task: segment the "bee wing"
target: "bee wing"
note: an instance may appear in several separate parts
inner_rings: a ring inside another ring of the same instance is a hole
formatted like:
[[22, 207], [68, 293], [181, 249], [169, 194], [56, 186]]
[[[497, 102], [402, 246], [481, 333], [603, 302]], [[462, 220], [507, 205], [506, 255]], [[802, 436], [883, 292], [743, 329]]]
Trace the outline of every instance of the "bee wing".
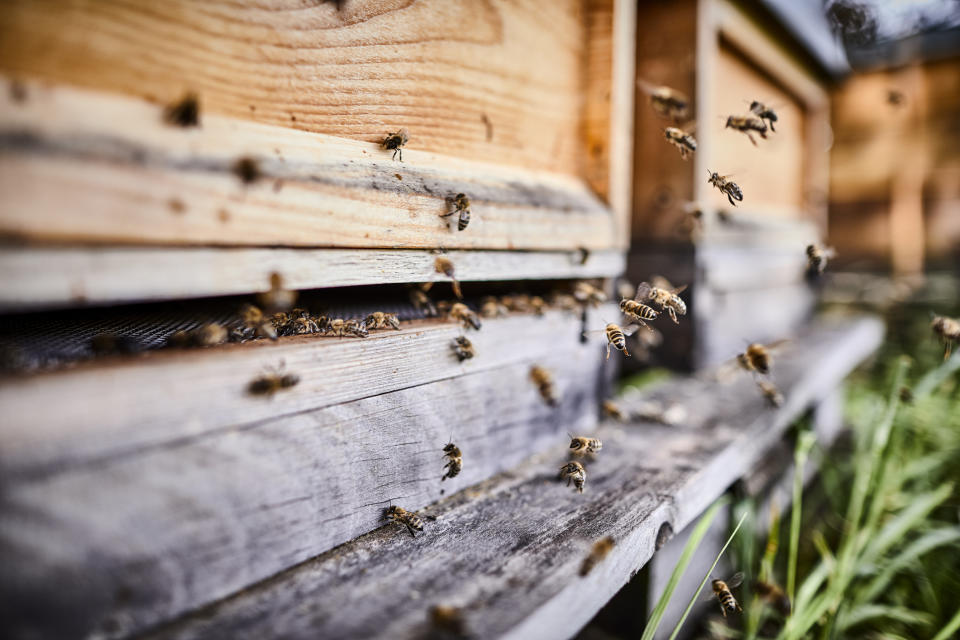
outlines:
[[825, 257], [829, 259], [832, 259], [836, 257], [836, 250], [832, 247], [825, 247], [822, 252]]
[[781, 339], [766, 345], [765, 346], [768, 351], [778, 351], [782, 349], [791, 342], [789, 339]]
[[733, 589], [739, 586], [743, 583], [744, 577], [744, 572], [738, 572], [728, 580], [725, 581], [728, 588]]
[[630, 336], [634, 334], [641, 326], [637, 324], [631, 324], [622, 328], [622, 331], [625, 336]]
[[651, 285], [656, 288], [662, 289], [668, 291], [673, 288], [673, 285], [665, 278], [656, 274], [655, 276], [651, 277]]
[[675, 295], [679, 294], [686, 290], [688, 287], [688, 285], [682, 285], [682, 286], [675, 288], [671, 290], [671, 293]]
[[583, 331], [581, 335], [592, 335], [604, 333], [606, 332], [606, 329], [596, 329], [592, 330]]
[[715, 380], [723, 384], [729, 384], [734, 381], [741, 368], [736, 357], [718, 366], [714, 373]]
[[682, 129], [685, 133], [690, 134], [694, 133], [697, 129], [697, 125], [696, 121], [692, 121], [685, 123], [678, 128]]
[[653, 287], [650, 283], [646, 282], [641, 282], [638, 287], [636, 292], [635, 299], [638, 300], [646, 299], [648, 297], [649, 293]]

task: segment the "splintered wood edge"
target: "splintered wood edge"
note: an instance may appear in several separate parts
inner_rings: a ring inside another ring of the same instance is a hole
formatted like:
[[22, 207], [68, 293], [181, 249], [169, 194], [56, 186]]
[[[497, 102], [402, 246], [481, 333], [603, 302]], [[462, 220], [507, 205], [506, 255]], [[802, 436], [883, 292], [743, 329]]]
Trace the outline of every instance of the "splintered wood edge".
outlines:
[[[0, 386], [0, 403], [7, 418], [0, 427], [0, 477], [36, 475], [228, 428], [356, 400], [542, 356], [567, 344], [580, 344], [583, 322], [579, 313], [549, 309], [544, 315], [514, 314], [498, 319], [484, 319], [481, 331], [465, 331], [458, 322], [438, 320], [404, 323], [401, 330], [377, 330], [366, 339], [302, 336], [194, 350], [162, 349], [128, 357], [98, 360], [66, 370], [3, 380]], [[251, 381], [283, 363], [284, 370], [300, 377], [299, 385], [266, 398], [250, 395], [246, 389]], [[614, 304], [588, 311], [587, 329], [603, 329], [605, 318], [619, 317]], [[459, 335], [466, 335], [475, 347], [477, 357], [460, 363], [450, 345]], [[588, 336], [599, 357], [605, 338], [601, 332]]]
[[[201, 127], [177, 128], [162, 123], [162, 107], [135, 99], [25, 81], [27, 100], [18, 102], [7, 92], [0, 92], [0, 230], [13, 240], [63, 243], [300, 246], [570, 250], [616, 248], [623, 242], [614, 214], [582, 178], [409, 150], [401, 163], [375, 144], [238, 120], [212, 114], [203, 116]], [[456, 216], [444, 218], [458, 192], [470, 196], [472, 217], [466, 230], [456, 231]], [[257, 168], [255, 181], [244, 185], [234, 168], [241, 158], [252, 158]]]
[[[268, 292], [272, 273], [281, 274], [286, 288], [299, 290], [350, 286], [450, 280], [436, 271], [437, 251], [369, 249], [194, 248], [109, 247], [99, 248], [10, 248], [0, 250], [0, 269], [5, 283], [0, 293], [0, 310], [14, 311], [71, 306], [124, 303]], [[615, 250], [547, 252], [491, 251], [451, 251], [442, 254], [453, 262], [457, 279], [464, 282], [477, 281], [615, 277], [625, 270], [625, 255]]]
[[[479, 637], [524, 638], [565, 638], [573, 636], [653, 555], [663, 523], [681, 532], [737, 479], [748, 473], [810, 404], [830, 394], [837, 384], [879, 345], [884, 330], [881, 321], [868, 317], [822, 323], [775, 365], [787, 401], [779, 410], [768, 409], [746, 375], [732, 387], [700, 379], [679, 378], [639, 397], [620, 399], [624, 409], [636, 410], [653, 400], [665, 406], [675, 402], [688, 408], [687, 418], [673, 427], [642, 423], [624, 425], [605, 423], [596, 432], [606, 442], [583, 496], [548, 482], [561, 449], [534, 458], [506, 474], [444, 500], [429, 511], [441, 517], [415, 541], [393, 527], [381, 529], [202, 610], [154, 630], [152, 638], [198, 638], [213, 635], [256, 638], [267, 630], [288, 637], [311, 637], [328, 632], [339, 637], [419, 637], [430, 633], [427, 611], [432, 604], [463, 606], [469, 632]], [[609, 554], [586, 578], [577, 576], [593, 541], [611, 534], [617, 543]], [[418, 589], [414, 602], [405, 595], [412, 587]]]

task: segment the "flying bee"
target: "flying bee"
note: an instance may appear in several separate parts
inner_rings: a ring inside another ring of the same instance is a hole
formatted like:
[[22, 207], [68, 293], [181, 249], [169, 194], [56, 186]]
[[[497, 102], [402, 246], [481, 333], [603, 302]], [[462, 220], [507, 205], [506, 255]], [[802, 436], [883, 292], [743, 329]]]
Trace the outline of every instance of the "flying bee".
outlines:
[[788, 343], [788, 340], [780, 340], [767, 345], [763, 345], [759, 343], [752, 343], [747, 346], [746, 350], [736, 356], [737, 364], [744, 370], [759, 373], [763, 375], [769, 374], [773, 361], [773, 353]]
[[632, 319], [636, 323], [649, 330], [653, 330], [647, 323], [647, 321], [654, 321], [658, 316], [658, 312], [649, 306], [632, 299], [621, 299], [620, 308], [623, 313]]
[[453, 215], [459, 213], [458, 224], [458, 230], [463, 231], [469, 224], [471, 214], [470, 209], [470, 200], [464, 193], [459, 193], [454, 196], [453, 201], [454, 210], [440, 216], [445, 218]]
[[455, 269], [452, 261], [445, 257], [440, 256], [435, 259], [435, 268], [436, 272], [445, 275], [451, 279], [453, 291], [458, 300], [463, 298], [459, 282], [455, 276]]
[[712, 589], [720, 604], [722, 612], [725, 618], [728, 611], [732, 613], [742, 611], [741, 607], [731, 592], [731, 590], [739, 586], [743, 581], [743, 573], [739, 572], [726, 581], [720, 580], [712, 580]]
[[454, 636], [462, 637], [466, 636], [466, 626], [463, 615], [460, 609], [456, 607], [445, 605], [437, 605], [430, 608], [430, 618], [432, 626], [436, 629], [450, 634]]
[[462, 469], [462, 455], [460, 449], [451, 442], [444, 446], [444, 455], [448, 460], [447, 464], [443, 467], [446, 471], [444, 476], [442, 476], [442, 481], [448, 478], [453, 478], [457, 476]]
[[420, 283], [422, 284], [412, 285], [409, 290], [409, 295], [411, 302], [415, 309], [423, 312], [426, 317], [435, 317], [439, 314], [437, 308], [427, 294], [433, 283]]
[[583, 561], [579, 574], [581, 577], [589, 574], [592, 569], [604, 559], [608, 555], [615, 545], [614, 538], [607, 536], [594, 544], [589, 554]]
[[607, 297], [605, 293], [590, 283], [585, 281], [578, 281], [574, 287], [573, 295], [576, 300], [583, 305], [588, 305], [593, 307], [597, 307], [606, 301]]
[[775, 132], [774, 123], [778, 121], [778, 116], [772, 108], [758, 101], [755, 100], [750, 103], [749, 111], [763, 121], [767, 122], [772, 133]]
[[808, 275], [814, 276], [818, 276], [822, 275], [826, 268], [829, 260], [834, 258], [836, 255], [835, 249], [817, 244], [811, 244], [806, 247], [806, 254], [808, 262], [807, 271]]
[[571, 442], [569, 447], [572, 451], [572, 453], [577, 455], [592, 454], [599, 452], [602, 448], [602, 441], [596, 438], [578, 437], [571, 436]]
[[697, 145], [696, 141], [692, 135], [682, 129], [674, 127], [666, 127], [664, 130], [665, 137], [668, 142], [678, 148], [680, 154], [683, 159], [687, 159], [687, 154], [697, 151]]
[[400, 160], [402, 163], [402, 147], [408, 142], [409, 138], [406, 128], [402, 128], [393, 133], [388, 133], [381, 143], [382, 148], [386, 150], [392, 150], [394, 151], [392, 159], [395, 160], [398, 153], [400, 154]]
[[627, 422], [628, 416], [617, 404], [610, 400], [605, 400], [601, 406], [604, 415], [618, 422]]
[[272, 340], [276, 340], [278, 335], [271, 318], [268, 318], [258, 306], [247, 304], [241, 308], [240, 313], [241, 320], [245, 328], [251, 331], [255, 337], [268, 338]]
[[770, 405], [775, 408], [782, 406], [784, 399], [783, 395], [773, 383], [763, 380], [757, 380], [756, 382], [764, 397]]
[[577, 491], [582, 494], [586, 478], [586, 473], [585, 469], [581, 463], [576, 461], [571, 461], [560, 468], [560, 476], [561, 480], [566, 479], [568, 487], [572, 481]]
[[622, 352], [628, 357], [631, 355], [627, 349], [626, 344], [626, 337], [631, 336], [639, 327], [639, 325], [632, 324], [622, 328], [618, 325], [613, 323], [608, 323], [603, 330], [595, 330], [583, 333], [595, 333], [604, 332], [607, 338], [606, 353], [606, 359], [609, 359], [611, 346]]
[[750, 115], [746, 116], [729, 116], [726, 121], [725, 128], [731, 128], [746, 134], [755, 147], [757, 144], [750, 131], [757, 132], [761, 138], [766, 139], [767, 126], [761, 118]]
[[741, 188], [735, 183], [729, 180], [730, 175], [724, 176], [720, 176], [718, 173], [708, 170], [709, 177], [708, 182], [727, 196], [731, 205], [736, 206], [734, 200], [739, 201], [743, 201], [743, 194]]
[[462, 303], [455, 303], [450, 308], [448, 314], [450, 318], [460, 321], [465, 328], [472, 328], [478, 331], [481, 327], [481, 322], [479, 316], [466, 305]]
[[487, 296], [481, 301], [480, 310], [480, 315], [486, 318], [493, 318], [507, 315], [509, 312], [509, 308], [494, 296]]
[[666, 86], [656, 86], [642, 80], [638, 80], [638, 85], [649, 97], [651, 106], [657, 115], [664, 118], [670, 118], [677, 122], [684, 120], [688, 114], [689, 100], [686, 95], [681, 92]]
[[415, 531], [422, 531], [424, 526], [423, 520], [414, 512], [408, 511], [398, 506], [390, 506], [386, 511], [385, 516], [391, 523], [404, 525], [412, 536], [416, 538]]
[[296, 302], [298, 296], [298, 292], [293, 290], [289, 290], [284, 287], [283, 277], [278, 272], [272, 272], [269, 279], [270, 285], [270, 290], [257, 294], [257, 301], [260, 306], [270, 313], [290, 310]]
[[392, 328], [396, 330], [401, 330], [400, 322], [396, 314], [380, 312], [379, 311], [368, 315], [364, 321], [365, 326], [369, 329], [383, 329]]
[[771, 582], [757, 580], [754, 585], [757, 595], [775, 608], [779, 613], [785, 617], [791, 613], [792, 608], [790, 600], [782, 588]]
[[687, 310], [686, 303], [678, 296], [688, 287], [685, 285], [675, 288], [664, 278], [654, 278], [654, 283], [641, 282], [635, 294], [635, 301], [645, 300], [651, 302], [667, 312], [674, 323], [679, 323], [677, 316], [686, 314]]
[[947, 317], [934, 315], [931, 322], [931, 328], [945, 346], [944, 361], [950, 356], [953, 344], [960, 341], [960, 320]]
[[475, 351], [472, 342], [464, 336], [459, 336], [453, 340], [451, 347], [460, 362], [475, 357]]
[[549, 371], [538, 365], [534, 365], [530, 370], [530, 378], [537, 387], [540, 393], [541, 397], [548, 406], [554, 407], [559, 404], [558, 398], [556, 392], [553, 378]]
[[252, 395], [260, 395], [271, 396], [278, 391], [288, 389], [298, 384], [300, 380], [299, 375], [288, 373], [284, 373], [284, 365], [282, 361], [279, 367], [272, 369], [268, 369], [267, 373], [253, 380], [248, 386], [248, 392]]

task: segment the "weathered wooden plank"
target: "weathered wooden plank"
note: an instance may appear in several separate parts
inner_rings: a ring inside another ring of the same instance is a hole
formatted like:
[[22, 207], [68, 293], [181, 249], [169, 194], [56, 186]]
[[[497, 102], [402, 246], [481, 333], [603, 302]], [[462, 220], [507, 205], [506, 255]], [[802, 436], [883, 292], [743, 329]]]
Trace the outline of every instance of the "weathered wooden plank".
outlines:
[[[643, 401], [680, 402], [687, 410], [687, 419], [673, 428], [651, 424], [603, 425], [597, 432], [605, 441], [604, 449], [589, 469], [586, 492], [580, 496], [556, 480], [556, 469], [564, 459], [565, 443], [485, 483], [451, 497], [428, 510], [439, 519], [414, 540], [398, 527], [385, 527], [152, 633], [153, 638], [261, 637], [265, 634], [294, 638], [421, 637], [429, 633], [428, 610], [435, 603], [461, 607], [469, 632], [477, 637], [530, 638], [566, 638], [572, 636], [653, 553], [658, 531], [665, 522], [679, 532], [761, 457], [806, 407], [827, 392], [878, 345], [883, 330], [879, 320], [864, 319], [821, 324], [775, 365], [787, 401], [780, 410], [769, 410], [747, 376], [731, 387], [720, 388], [704, 379], [681, 379], [661, 386], [646, 397], [623, 400], [635, 408]], [[609, 534], [618, 542], [608, 557], [585, 578], [577, 575], [593, 541]]]
[[[484, 321], [481, 331], [468, 333], [478, 355], [461, 363], [451, 350], [451, 341], [464, 332], [458, 323], [417, 321], [399, 331], [378, 331], [363, 339], [306, 336], [283, 338], [275, 343], [260, 342], [189, 351], [173, 350], [151, 352], [128, 358], [92, 362], [68, 370], [3, 380], [0, 386], [0, 404], [9, 418], [0, 425], [0, 475], [5, 478], [40, 474], [216, 431], [346, 402], [535, 358], [579, 343], [582, 324], [579, 314], [550, 310], [541, 317], [523, 313]], [[280, 364], [301, 378], [299, 384], [272, 397], [250, 396], [247, 389], [252, 380]], [[610, 305], [589, 313], [589, 325], [603, 327], [602, 314], [613, 318], [617, 310]]]
[[[0, 93], [0, 233], [21, 240], [79, 243], [332, 246], [340, 247], [538, 249], [610, 248], [620, 243], [614, 215], [580, 177], [458, 158], [422, 151], [404, 151], [404, 162], [392, 161], [391, 154], [373, 143], [255, 123], [212, 114], [205, 116], [201, 128], [170, 127], [161, 120], [162, 107], [129, 98], [26, 82], [27, 100], [18, 102], [7, 92]], [[444, 214], [452, 209], [451, 198], [461, 191], [471, 198], [472, 221], [462, 233]], [[254, 160], [257, 178], [246, 184], [235, 172], [241, 158]]]
[[[436, 252], [417, 250], [376, 250], [213, 248], [8, 248], [0, 254], [0, 275], [5, 283], [0, 293], [0, 310], [14, 310], [177, 299], [269, 291], [271, 273], [281, 273], [286, 287], [299, 290], [331, 287], [447, 280], [435, 271]], [[582, 252], [450, 251], [445, 254], [454, 264], [459, 281], [519, 280], [613, 277], [623, 272], [626, 260], [621, 252], [609, 250], [591, 252], [582, 265]]]
[[[80, 636], [110, 630], [122, 636], [223, 597], [380, 526], [385, 508], [392, 502], [414, 510], [516, 465], [532, 454], [567, 440], [566, 430], [589, 434], [596, 423], [603, 360], [597, 344], [573, 342], [520, 362], [237, 429], [228, 429], [32, 481], [4, 482], [0, 511], [11, 516], [0, 520], [0, 557], [5, 577], [0, 590], [19, 631], [35, 630], [49, 636]], [[528, 375], [533, 362], [554, 371], [559, 406], [546, 406]], [[463, 470], [457, 477], [443, 482], [443, 446], [452, 439], [463, 452]], [[61, 615], [34, 617], [29, 605], [53, 600]]]

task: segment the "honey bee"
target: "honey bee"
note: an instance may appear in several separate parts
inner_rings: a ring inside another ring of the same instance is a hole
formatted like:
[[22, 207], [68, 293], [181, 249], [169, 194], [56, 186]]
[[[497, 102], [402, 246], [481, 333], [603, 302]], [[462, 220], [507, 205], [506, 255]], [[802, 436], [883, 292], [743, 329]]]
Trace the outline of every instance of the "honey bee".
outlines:
[[697, 151], [697, 145], [696, 141], [692, 135], [682, 129], [674, 127], [666, 127], [664, 130], [665, 137], [668, 142], [678, 148], [680, 154], [683, 159], [687, 159], [687, 154]]
[[773, 606], [779, 613], [785, 617], [791, 613], [792, 608], [790, 600], [781, 587], [771, 582], [757, 580], [755, 584], [755, 589], [758, 596]]
[[463, 303], [456, 303], [451, 306], [448, 314], [450, 318], [460, 321], [465, 328], [472, 328], [478, 331], [481, 327], [481, 322], [479, 316]]
[[588, 305], [593, 307], [597, 307], [606, 301], [607, 297], [605, 293], [593, 285], [585, 281], [578, 281], [574, 287], [573, 295], [576, 300], [583, 305]]
[[741, 188], [735, 183], [729, 180], [730, 175], [724, 176], [720, 176], [718, 173], [708, 170], [709, 177], [708, 182], [727, 196], [731, 205], [736, 206], [734, 200], [739, 201], [743, 201], [743, 194]]
[[569, 294], [559, 293], [551, 294], [550, 305], [551, 305], [565, 311], [580, 312], [580, 305], [575, 297]]
[[256, 181], [262, 177], [262, 173], [259, 163], [256, 159], [249, 157], [241, 157], [235, 161], [231, 167], [231, 171], [240, 179], [243, 184], [248, 185]]
[[579, 574], [581, 577], [589, 574], [592, 569], [604, 559], [608, 555], [615, 545], [614, 538], [607, 536], [594, 544], [589, 554], [583, 561]]
[[258, 304], [270, 313], [279, 312], [284, 312], [290, 310], [296, 302], [298, 295], [298, 291], [285, 289], [282, 275], [274, 271], [269, 277], [270, 287], [269, 291], [258, 293], [257, 298]]
[[416, 537], [415, 532], [423, 530], [424, 525], [423, 521], [417, 513], [408, 511], [398, 506], [391, 506], [386, 509], [385, 517], [392, 523], [404, 525], [410, 533], [412, 537]]
[[586, 333], [597, 333], [602, 330], [605, 334], [607, 339], [606, 352], [606, 359], [609, 359], [611, 346], [622, 352], [628, 357], [631, 355], [627, 349], [626, 344], [626, 338], [634, 333], [640, 326], [632, 324], [622, 328], [618, 325], [613, 323], [608, 323], [604, 329], [591, 331]]
[[364, 321], [364, 325], [369, 329], [383, 329], [392, 328], [396, 330], [401, 330], [400, 322], [396, 314], [380, 312], [379, 311], [368, 315]]
[[778, 121], [778, 116], [772, 108], [758, 101], [755, 100], [750, 103], [749, 111], [760, 119], [768, 124], [771, 132], [775, 132], [774, 123]]
[[726, 617], [728, 610], [730, 613], [743, 611], [741, 607], [730, 591], [739, 586], [743, 581], [743, 573], [741, 572], [736, 574], [727, 581], [717, 580], [712, 580], [712, 589], [720, 604], [722, 613]]
[[466, 635], [466, 627], [463, 615], [460, 609], [452, 606], [442, 605], [437, 605], [430, 608], [430, 618], [432, 626], [436, 629], [453, 635], [462, 637]]
[[934, 316], [932, 317], [931, 328], [945, 346], [944, 356], [944, 360], [948, 359], [952, 351], [953, 344], [960, 341], [960, 320], [942, 316]]
[[688, 112], [689, 100], [686, 95], [681, 92], [666, 86], [656, 86], [642, 80], [638, 80], [639, 86], [649, 97], [652, 108], [658, 116], [665, 118], [672, 118], [675, 122], [679, 122], [686, 118]]
[[664, 278], [655, 278], [653, 283], [641, 282], [635, 294], [635, 301], [645, 300], [657, 305], [668, 313], [674, 323], [679, 323], [677, 316], [686, 314], [687, 308], [685, 302], [678, 296], [688, 287], [685, 285], [675, 288]]
[[364, 338], [368, 337], [368, 331], [364, 322], [354, 319], [345, 320], [340, 318], [330, 320], [326, 331], [338, 337], [351, 336]]
[[200, 110], [198, 96], [194, 93], [187, 93], [177, 102], [168, 106], [164, 109], [163, 118], [166, 123], [171, 125], [183, 127], [191, 127], [199, 125], [199, 112]]
[[301, 335], [308, 334], [321, 333], [325, 330], [318, 321], [309, 315], [303, 315], [293, 319], [289, 326], [288, 330], [291, 335]]
[[647, 321], [654, 321], [658, 316], [658, 312], [649, 306], [632, 299], [621, 299], [620, 308], [623, 313], [631, 318], [634, 322], [647, 329], [652, 330], [652, 328], [647, 325]]
[[409, 138], [407, 130], [405, 128], [401, 128], [396, 132], [387, 134], [385, 138], [381, 143], [382, 148], [386, 150], [392, 150], [394, 151], [392, 159], [396, 159], [398, 152], [400, 155], [400, 160], [402, 163], [402, 147], [408, 142]]
[[539, 296], [531, 296], [529, 299], [529, 306], [533, 313], [538, 316], [542, 316], [546, 309], [547, 305], [543, 298]]
[[455, 276], [455, 269], [452, 261], [445, 257], [436, 257], [435, 264], [435, 268], [436, 272], [445, 275], [451, 279], [453, 291], [458, 300], [463, 298], [461, 289], [458, 281]]
[[617, 404], [610, 400], [605, 400], [601, 406], [604, 415], [618, 422], [627, 422], [628, 416]]
[[415, 309], [423, 312], [426, 317], [436, 317], [438, 314], [438, 309], [427, 294], [433, 283], [420, 283], [422, 284], [412, 285], [409, 290], [409, 295], [411, 302]]
[[834, 249], [816, 244], [811, 244], [806, 247], [806, 253], [808, 261], [807, 274], [817, 276], [822, 275], [826, 268], [829, 260], [835, 257], [836, 253]]
[[444, 467], [446, 471], [444, 476], [442, 476], [442, 481], [448, 478], [453, 478], [457, 476], [462, 469], [462, 457], [460, 449], [451, 442], [444, 446], [444, 457], [448, 458], [448, 462]]
[[576, 461], [570, 461], [560, 468], [560, 479], [567, 479], [567, 487], [572, 481], [577, 491], [582, 494], [586, 478], [586, 473], [585, 469], [581, 463]]
[[540, 366], [534, 365], [530, 370], [530, 378], [537, 387], [544, 402], [549, 406], [553, 407], [557, 406], [559, 402], [556, 393], [553, 378], [549, 371]]
[[177, 347], [204, 347], [215, 346], [227, 341], [229, 334], [228, 330], [221, 325], [214, 323], [208, 323], [194, 329], [177, 331], [169, 337], [167, 342], [168, 346]]
[[501, 302], [510, 312], [527, 313], [532, 312], [531, 300], [530, 296], [525, 294], [514, 294], [510, 295], [505, 295], [501, 297]]
[[767, 345], [763, 345], [759, 343], [752, 343], [747, 346], [746, 350], [736, 356], [737, 364], [744, 370], [759, 373], [763, 375], [769, 374], [773, 361], [773, 353], [788, 343], [788, 340], [780, 340]]
[[454, 196], [453, 201], [454, 210], [440, 216], [445, 218], [453, 215], [459, 213], [458, 224], [458, 230], [463, 231], [469, 224], [471, 214], [470, 209], [470, 200], [464, 193], [459, 193]]
[[757, 380], [756, 382], [764, 397], [772, 407], [778, 408], [783, 405], [784, 398], [782, 394], [774, 384], [768, 381], [762, 380]]
[[240, 313], [241, 320], [245, 328], [249, 330], [255, 337], [268, 338], [272, 340], [277, 340], [277, 331], [271, 319], [267, 318], [259, 307], [250, 304], [246, 304], [241, 308]]
[[130, 354], [137, 353], [143, 350], [143, 345], [137, 340], [129, 336], [125, 336], [110, 332], [105, 332], [93, 336], [90, 340], [90, 346], [92, 351], [98, 355], [125, 354]]
[[267, 373], [253, 380], [248, 386], [248, 392], [252, 395], [260, 395], [271, 396], [278, 391], [288, 389], [298, 384], [300, 380], [299, 375], [283, 372], [284, 366], [282, 362], [280, 366], [274, 369], [268, 369]]
[[591, 253], [589, 249], [585, 247], [578, 247], [577, 252], [578, 253], [577, 264], [582, 266], [586, 264], [590, 257]]
[[755, 147], [757, 144], [750, 131], [756, 131], [762, 139], [766, 139], [767, 126], [761, 118], [750, 115], [746, 116], [730, 116], [727, 118], [725, 128], [732, 128], [746, 134]]
[[599, 452], [602, 448], [602, 441], [596, 438], [578, 437], [571, 436], [571, 442], [569, 447], [572, 451], [572, 453], [577, 455], [592, 454]]
[[480, 310], [480, 315], [486, 318], [493, 318], [507, 315], [509, 311], [508, 307], [495, 297], [493, 296], [487, 296], [481, 301]]
[[459, 336], [453, 340], [451, 347], [460, 362], [475, 357], [475, 351], [472, 342], [464, 336]]

